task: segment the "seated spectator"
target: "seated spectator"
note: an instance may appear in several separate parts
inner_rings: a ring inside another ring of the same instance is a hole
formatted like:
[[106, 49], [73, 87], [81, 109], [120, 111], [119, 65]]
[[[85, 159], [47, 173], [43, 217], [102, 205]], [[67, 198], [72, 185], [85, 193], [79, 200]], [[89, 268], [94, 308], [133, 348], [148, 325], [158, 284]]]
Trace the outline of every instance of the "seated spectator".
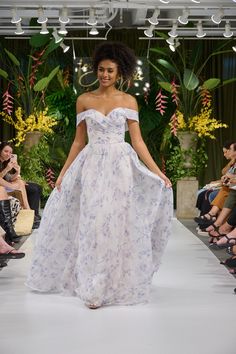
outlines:
[[[5, 179], [12, 184], [16, 181], [20, 183], [20, 188], [14, 188], [15, 186], [11, 186], [13, 190], [20, 190], [22, 194], [23, 200], [23, 208], [35, 210], [35, 217], [34, 224], [33, 228], [37, 228], [39, 225], [41, 217], [40, 218], [39, 209], [42, 192], [41, 186], [35, 183], [31, 182], [25, 182], [19, 178], [20, 171], [20, 167], [17, 163], [16, 159], [14, 158], [12, 145], [8, 142], [2, 142], [0, 145], [0, 165], [1, 177]], [[15, 172], [14, 174], [10, 174], [7, 165], [9, 168], [14, 168]], [[11, 160], [13, 155], [13, 161]], [[3, 170], [5, 166], [5, 171]], [[0, 184], [1, 186], [1, 179]]]
[[[196, 206], [200, 211], [200, 216], [207, 214], [210, 211], [212, 202], [218, 193], [220, 189], [221, 185], [221, 180], [217, 180], [215, 181], [211, 181], [207, 186], [207, 188], [204, 188], [199, 191], [197, 199]], [[232, 142], [234, 141], [224, 143], [223, 148], [223, 153], [224, 157], [228, 160], [230, 160], [227, 164], [222, 170], [222, 175], [225, 175], [227, 172], [235, 162], [235, 159], [232, 159], [231, 156], [230, 146], [235, 142]], [[209, 215], [206, 215], [207, 218], [209, 218]]]
[[[226, 219], [234, 205], [234, 194], [236, 197], [236, 191], [232, 191], [229, 187], [231, 181], [235, 178], [236, 170], [236, 163], [234, 163], [229, 169], [226, 174], [221, 177], [222, 186], [219, 192], [211, 204], [213, 206], [208, 213], [195, 219], [195, 221], [199, 223], [201, 228], [205, 228], [212, 224], [213, 224], [213, 227], [206, 230], [206, 231], [210, 231], [222, 224], [222, 222]], [[229, 155], [232, 160], [236, 160], [236, 142], [230, 145], [229, 151]], [[224, 209], [223, 213], [220, 213], [221, 215], [217, 221], [216, 220], [219, 213], [222, 209]]]
[[[12, 148], [9, 142], [2, 142], [0, 145], [0, 185], [4, 187], [8, 193], [15, 190], [20, 190], [22, 194], [23, 205], [21, 206], [25, 209], [30, 209], [29, 205], [25, 186], [25, 182], [20, 178], [20, 167], [17, 162], [16, 156], [12, 155]], [[11, 170], [14, 173], [10, 173]]]

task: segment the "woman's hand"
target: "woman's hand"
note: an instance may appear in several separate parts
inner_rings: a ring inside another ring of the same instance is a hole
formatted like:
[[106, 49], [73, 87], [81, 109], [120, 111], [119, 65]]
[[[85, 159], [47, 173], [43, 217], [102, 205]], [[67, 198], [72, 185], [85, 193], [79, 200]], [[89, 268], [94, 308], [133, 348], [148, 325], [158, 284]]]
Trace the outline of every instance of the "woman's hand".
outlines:
[[7, 165], [5, 169], [7, 170], [7, 172], [11, 171], [14, 167], [15, 169], [14, 164], [15, 166], [15, 162], [10, 160]]
[[59, 176], [58, 177], [55, 184], [55, 189], [56, 187], [59, 192], [61, 191], [61, 185], [63, 178], [64, 177]]
[[162, 173], [158, 175], [160, 176], [159, 177], [165, 182], [165, 186], [168, 188], [171, 188], [172, 186], [172, 184], [168, 177], [166, 176]]

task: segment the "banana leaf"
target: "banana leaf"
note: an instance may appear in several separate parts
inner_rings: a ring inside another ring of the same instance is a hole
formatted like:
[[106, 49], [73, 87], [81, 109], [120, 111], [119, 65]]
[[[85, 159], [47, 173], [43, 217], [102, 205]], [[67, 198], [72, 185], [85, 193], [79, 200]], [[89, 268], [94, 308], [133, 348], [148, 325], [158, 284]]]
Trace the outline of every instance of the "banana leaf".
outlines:
[[194, 90], [199, 84], [199, 80], [195, 74], [189, 69], [185, 69], [184, 72], [183, 82], [186, 89], [190, 91]]

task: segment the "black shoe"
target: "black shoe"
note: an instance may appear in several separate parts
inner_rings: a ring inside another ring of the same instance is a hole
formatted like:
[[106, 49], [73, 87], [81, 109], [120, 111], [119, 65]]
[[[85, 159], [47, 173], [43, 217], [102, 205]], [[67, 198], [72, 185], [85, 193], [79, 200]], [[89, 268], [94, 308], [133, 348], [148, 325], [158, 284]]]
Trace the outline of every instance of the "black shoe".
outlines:
[[17, 243], [19, 242], [21, 237], [17, 235], [13, 227], [11, 211], [10, 202], [10, 200], [0, 200], [0, 225], [6, 233], [5, 240], [8, 244]]

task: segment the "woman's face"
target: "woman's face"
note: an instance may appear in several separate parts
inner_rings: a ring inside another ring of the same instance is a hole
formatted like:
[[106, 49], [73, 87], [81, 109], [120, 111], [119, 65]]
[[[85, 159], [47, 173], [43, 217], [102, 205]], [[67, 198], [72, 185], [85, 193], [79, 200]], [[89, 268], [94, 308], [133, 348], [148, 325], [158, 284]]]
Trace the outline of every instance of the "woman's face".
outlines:
[[231, 154], [230, 149], [228, 149], [224, 147], [223, 150], [223, 154], [226, 159], [229, 160], [231, 159]]
[[109, 87], [115, 85], [116, 81], [117, 80], [119, 76], [118, 69], [118, 65], [114, 62], [110, 60], [103, 60], [99, 63], [97, 71], [97, 77], [100, 84], [100, 86], [107, 87]]
[[13, 151], [11, 147], [7, 145], [7, 146], [4, 147], [0, 154], [0, 157], [2, 161], [6, 161], [10, 159]]
[[232, 144], [229, 149], [229, 153], [230, 159], [236, 159], [236, 151], [234, 149], [234, 144]]

